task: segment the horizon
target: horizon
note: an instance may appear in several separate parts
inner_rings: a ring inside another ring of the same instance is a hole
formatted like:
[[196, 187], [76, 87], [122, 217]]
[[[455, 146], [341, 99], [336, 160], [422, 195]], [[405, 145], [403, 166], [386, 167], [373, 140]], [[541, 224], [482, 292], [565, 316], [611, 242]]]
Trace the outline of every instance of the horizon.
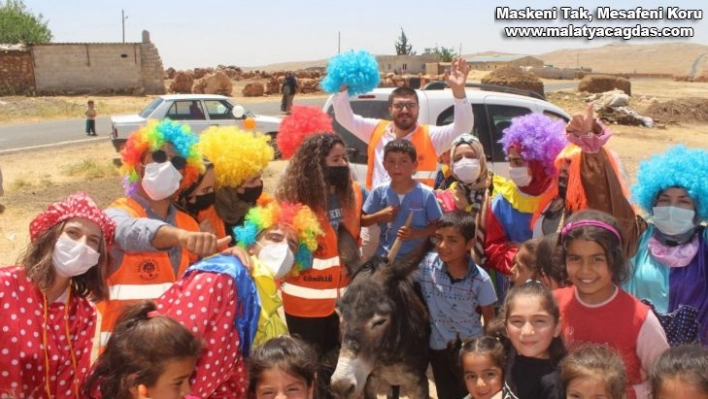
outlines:
[[[227, 2], [211, 7], [182, 0], [174, 0], [167, 8], [163, 2], [141, 2], [137, 0], [106, 1], [70, 0], [73, 4], [43, 0], [23, 0], [26, 7], [34, 14], [42, 15], [53, 35], [52, 43], [122, 43], [121, 9], [125, 11], [125, 43], [141, 42], [142, 31], [147, 30], [161, 57], [164, 68], [186, 69], [232, 65], [249, 69], [287, 63], [300, 63], [326, 60], [341, 51], [364, 50], [376, 55], [395, 55], [395, 42], [399, 39], [402, 28], [417, 54], [436, 46], [451, 48], [458, 54], [467, 55], [489, 52], [536, 55], [562, 50], [581, 50], [619, 43], [638, 44], [652, 44], [677, 42], [708, 45], [708, 25], [701, 19], [695, 20], [587, 21], [565, 19], [525, 21], [495, 20], [495, 8], [505, 6], [521, 10], [527, 6], [499, 2], [492, 4], [463, 3], [446, 7], [427, 7], [420, 5], [379, 4], [371, 0], [362, 0], [354, 7], [345, 7], [340, 3], [312, 0], [308, 5], [288, 3], [266, 10], [260, 4]], [[573, 24], [578, 26], [584, 23], [591, 27], [691, 27], [695, 37], [686, 39], [652, 39], [636, 38], [629, 40], [602, 38], [591, 40], [584, 38], [532, 38], [517, 39], [504, 36], [504, 27], [563, 27]], [[565, 6], [576, 7], [584, 6], [591, 12], [605, 4], [589, 5], [582, 1], [575, 0], [561, 4], [547, 0], [533, 3], [534, 10]], [[641, 4], [622, 1], [613, 9], [625, 9], [667, 7], [661, 1], [649, 0]], [[697, 0], [689, 0], [680, 5], [682, 9], [704, 10]], [[431, 20], [447, 29], [430, 29]]]

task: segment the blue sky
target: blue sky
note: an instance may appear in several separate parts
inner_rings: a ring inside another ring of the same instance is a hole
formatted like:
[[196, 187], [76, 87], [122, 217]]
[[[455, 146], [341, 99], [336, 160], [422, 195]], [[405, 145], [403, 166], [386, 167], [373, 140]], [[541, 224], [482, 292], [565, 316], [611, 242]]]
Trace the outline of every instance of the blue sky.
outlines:
[[[27, 7], [36, 13], [42, 13], [54, 35], [54, 42], [118, 42], [122, 40], [121, 9], [126, 10], [126, 42], [139, 42], [144, 29], [150, 31], [152, 40], [158, 47], [165, 67], [186, 68], [215, 66], [219, 64], [246, 66], [261, 66], [273, 63], [324, 59], [338, 53], [338, 31], [341, 35], [341, 50], [363, 49], [375, 54], [395, 54], [394, 44], [403, 28], [414, 50], [420, 53], [427, 47], [438, 45], [449, 47], [466, 54], [488, 51], [497, 51], [525, 54], [539, 54], [557, 49], [594, 47], [616, 42], [610, 39], [510, 39], [502, 36], [504, 26], [565, 25], [573, 21], [533, 22], [494, 21], [495, 7], [506, 6], [517, 9], [533, 3], [533, 8], [549, 8], [553, 6], [584, 6], [592, 11], [598, 6], [611, 6], [616, 9], [680, 6], [685, 9], [703, 9], [699, 1], [691, 0], [669, 3], [650, 0], [593, 2], [587, 1], [504, 1], [448, 0], [439, 2], [368, 0], [251, 1], [231, 0], [159, 0], [24, 0]], [[692, 26], [695, 30], [695, 37], [687, 41], [708, 45], [708, 22], [702, 21], [641, 22], [645, 26]], [[628, 43], [637, 44], [662, 42], [645, 39], [633, 39]], [[617, 23], [593, 21], [589, 26], [622, 25]]]

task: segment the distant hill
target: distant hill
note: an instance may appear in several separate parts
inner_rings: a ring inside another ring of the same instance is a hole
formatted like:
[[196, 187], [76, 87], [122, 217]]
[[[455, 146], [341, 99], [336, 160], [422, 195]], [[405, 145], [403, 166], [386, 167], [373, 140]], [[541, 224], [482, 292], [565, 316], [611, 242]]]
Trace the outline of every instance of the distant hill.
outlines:
[[652, 73], [665, 73], [679, 75], [689, 75], [695, 67], [697, 77], [708, 71], [708, 46], [704, 45], [685, 42], [669, 42], [657, 44], [634, 44], [616, 43], [594, 48], [559, 50], [538, 55], [545, 63], [560, 67], [588, 67], [599, 72]]
[[[629, 73], [659, 73], [681, 75], [690, 75], [693, 70], [696, 76], [703, 74], [708, 75], [708, 46], [685, 42], [667, 42], [656, 44], [636, 44], [614, 43], [594, 48], [568, 49], [559, 50], [542, 54], [528, 54], [542, 59], [544, 63], [560, 67], [586, 67], [598, 72]], [[279, 63], [256, 67], [242, 67], [247, 71], [259, 70], [269, 72], [288, 70], [297, 70], [312, 67], [326, 67], [327, 59], [321, 60]], [[515, 55], [507, 52], [487, 51], [473, 54], [464, 54], [463, 57], [482, 56], [492, 56]]]

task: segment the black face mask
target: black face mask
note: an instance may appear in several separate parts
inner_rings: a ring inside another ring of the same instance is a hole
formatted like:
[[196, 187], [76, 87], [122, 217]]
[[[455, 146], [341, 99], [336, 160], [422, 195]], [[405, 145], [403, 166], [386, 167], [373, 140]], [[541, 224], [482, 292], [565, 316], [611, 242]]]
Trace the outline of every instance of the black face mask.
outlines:
[[350, 170], [348, 166], [327, 166], [325, 173], [325, 178], [328, 184], [332, 185], [339, 188], [346, 187], [349, 183], [350, 174]]
[[195, 196], [195, 202], [191, 203], [192, 202], [186, 202], [186, 208], [189, 213], [193, 214], [197, 214], [197, 213], [206, 209], [215, 203], [216, 195], [215, 191], [207, 194]]
[[238, 198], [243, 201], [249, 203], [255, 203], [257, 199], [261, 196], [263, 189], [263, 185], [255, 187], [249, 187], [245, 188], [243, 193], [238, 193]]

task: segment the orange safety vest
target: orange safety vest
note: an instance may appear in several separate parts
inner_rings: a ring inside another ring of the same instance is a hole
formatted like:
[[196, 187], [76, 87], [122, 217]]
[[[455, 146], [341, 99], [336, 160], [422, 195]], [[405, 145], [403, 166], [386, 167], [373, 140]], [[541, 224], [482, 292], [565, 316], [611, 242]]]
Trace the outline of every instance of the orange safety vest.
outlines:
[[[141, 300], [158, 298], [182, 275], [188, 266], [198, 260], [197, 256], [183, 249], [179, 269], [178, 276], [175, 276], [169, 255], [166, 251], [138, 253], [124, 253], [121, 265], [116, 270], [107, 280], [107, 285], [109, 289], [109, 299], [98, 303], [97, 307], [102, 316], [100, 339], [100, 345], [105, 346], [118, 318], [124, 309]], [[109, 207], [124, 210], [132, 217], [137, 218], [147, 218], [146, 211], [138, 202], [131, 198], [120, 198]], [[200, 231], [197, 223], [191, 216], [181, 211], [177, 210], [175, 218], [177, 228], [196, 232]]]
[[[429, 130], [429, 126], [421, 124], [410, 136], [409, 140], [413, 143], [417, 153], [418, 166], [413, 178], [427, 185], [432, 188], [434, 185], [435, 178], [437, 171], [437, 160], [438, 156], [430, 139]], [[392, 122], [385, 120], [381, 120], [372, 133], [372, 137], [368, 147], [368, 163], [366, 181], [367, 190], [372, 190], [375, 151], [385, 132], [388, 126]]]
[[219, 216], [214, 205], [212, 205], [206, 209], [199, 212], [196, 219], [200, 223], [205, 220], [209, 220], [210, 224], [211, 224], [215, 231], [215, 235], [220, 239], [227, 236], [226, 230], [224, 221]]
[[[313, 318], [329, 316], [334, 313], [336, 299], [340, 297], [349, 282], [349, 277], [340, 262], [338, 250], [338, 238], [330, 223], [326, 210], [317, 214], [318, 221], [325, 234], [317, 239], [319, 246], [314, 255], [312, 268], [304, 271], [298, 275], [287, 277], [282, 286], [282, 296], [284, 312], [292, 316]], [[362, 189], [355, 181], [352, 187], [356, 202], [348, 209], [343, 209], [343, 223], [347, 230], [358, 241], [359, 237], [362, 202]]]

